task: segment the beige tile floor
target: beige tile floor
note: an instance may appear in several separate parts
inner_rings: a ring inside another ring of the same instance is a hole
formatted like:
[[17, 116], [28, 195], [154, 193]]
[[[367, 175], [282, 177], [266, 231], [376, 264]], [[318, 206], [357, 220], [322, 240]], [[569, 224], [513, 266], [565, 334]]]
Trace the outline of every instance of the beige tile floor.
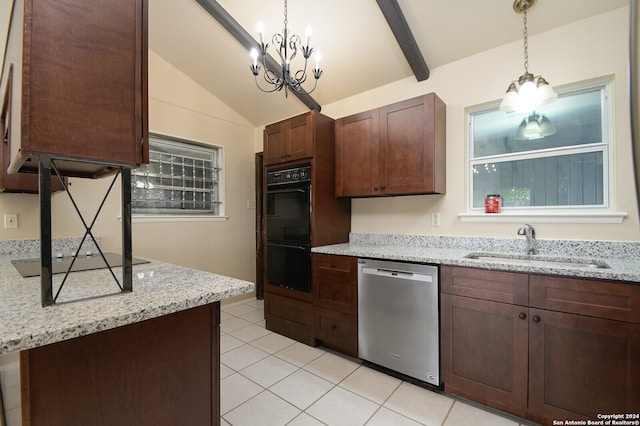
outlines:
[[262, 301], [250, 300], [222, 306], [221, 324], [221, 399], [222, 425], [246, 426], [289, 425], [343, 425], [347, 426], [434, 425], [454, 426], [461, 425], [490, 426], [519, 425], [514, 419], [481, 409], [443, 394], [419, 387], [369, 368], [354, 359], [342, 356], [321, 347], [313, 348], [265, 329]]

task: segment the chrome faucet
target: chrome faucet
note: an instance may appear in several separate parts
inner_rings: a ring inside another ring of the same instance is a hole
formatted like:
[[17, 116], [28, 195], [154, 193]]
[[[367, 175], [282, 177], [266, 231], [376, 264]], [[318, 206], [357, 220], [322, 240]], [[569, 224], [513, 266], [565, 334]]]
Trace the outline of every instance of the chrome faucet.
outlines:
[[537, 242], [535, 238], [535, 230], [530, 224], [526, 224], [518, 229], [517, 234], [519, 235], [523, 235], [526, 237], [527, 247], [527, 254], [534, 255], [538, 253], [538, 249]]

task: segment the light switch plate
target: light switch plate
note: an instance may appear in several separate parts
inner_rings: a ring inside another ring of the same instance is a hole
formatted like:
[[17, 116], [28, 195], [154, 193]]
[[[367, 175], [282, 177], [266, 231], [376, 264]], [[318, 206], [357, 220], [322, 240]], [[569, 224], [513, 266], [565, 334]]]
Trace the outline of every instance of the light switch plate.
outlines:
[[4, 228], [7, 229], [17, 229], [18, 227], [17, 218], [17, 214], [13, 214], [9, 213], [10, 214], [4, 214]]

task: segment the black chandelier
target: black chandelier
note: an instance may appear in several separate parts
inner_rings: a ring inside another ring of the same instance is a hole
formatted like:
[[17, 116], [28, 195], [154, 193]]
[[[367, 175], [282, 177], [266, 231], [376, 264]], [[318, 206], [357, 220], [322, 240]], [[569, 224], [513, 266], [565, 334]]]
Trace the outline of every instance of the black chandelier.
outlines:
[[[289, 89], [304, 94], [309, 94], [314, 91], [317, 85], [317, 81], [323, 73], [319, 64], [321, 57], [319, 52], [314, 53], [316, 64], [312, 71], [314, 79], [314, 84], [310, 91], [302, 87], [308, 78], [307, 63], [314, 50], [310, 45], [311, 27], [306, 28], [306, 45], [302, 45], [302, 38], [296, 34], [289, 36], [287, 14], [287, 0], [284, 0], [284, 28], [282, 34], [277, 33], [272, 36], [272, 45], [277, 46], [277, 50], [281, 63], [280, 76], [266, 66], [268, 43], [263, 42], [263, 29], [260, 23], [258, 29], [260, 40], [257, 48], [250, 49], [253, 62], [250, 68], [255, 78], [257, 87], [262, 91], [267, 93], [284, 90], [287, 97]], [[304, 60], [304, 67], [292, 73], [290, 67], [298, 52], [299, 48]], [[258, 79], [261, 69], [264, 68], [263, 76], [265, 82], [270, 86], [266, 89], [261, 86]], [[262, 67], [258, 64], [262, 62]]]

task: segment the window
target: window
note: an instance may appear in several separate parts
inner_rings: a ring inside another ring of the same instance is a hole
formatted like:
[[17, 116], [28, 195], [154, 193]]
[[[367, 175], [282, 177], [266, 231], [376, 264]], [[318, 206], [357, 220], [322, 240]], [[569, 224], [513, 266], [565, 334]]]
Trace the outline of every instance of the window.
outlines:
[[151, 135], [149, 142], [149, 162], [132, 171], [132, 209], [134, 214], [206, 215], [217, 216], [221, 215], [220, 181], [222, 148], [158, 135]]
[[[600, 81], [595, 83], [570, 88], [560, 92], [557, 100], [529, 114], [505, 114], [495, 106], [470, 112], [470, 201], [471, 211], [483, 209], [485, 197], [490, 194], [500, 194], [503, 199], [503, 209], [517, 211], [573, 209], [605, 209], [609, 207], [609, 154], [611, 135], [610, 103], [609, 99], [610, 81]], [[550, 134], [543, 137], [533, 130], [539, 130]], [[528, 120], [532, 125], [527, 128]]]

